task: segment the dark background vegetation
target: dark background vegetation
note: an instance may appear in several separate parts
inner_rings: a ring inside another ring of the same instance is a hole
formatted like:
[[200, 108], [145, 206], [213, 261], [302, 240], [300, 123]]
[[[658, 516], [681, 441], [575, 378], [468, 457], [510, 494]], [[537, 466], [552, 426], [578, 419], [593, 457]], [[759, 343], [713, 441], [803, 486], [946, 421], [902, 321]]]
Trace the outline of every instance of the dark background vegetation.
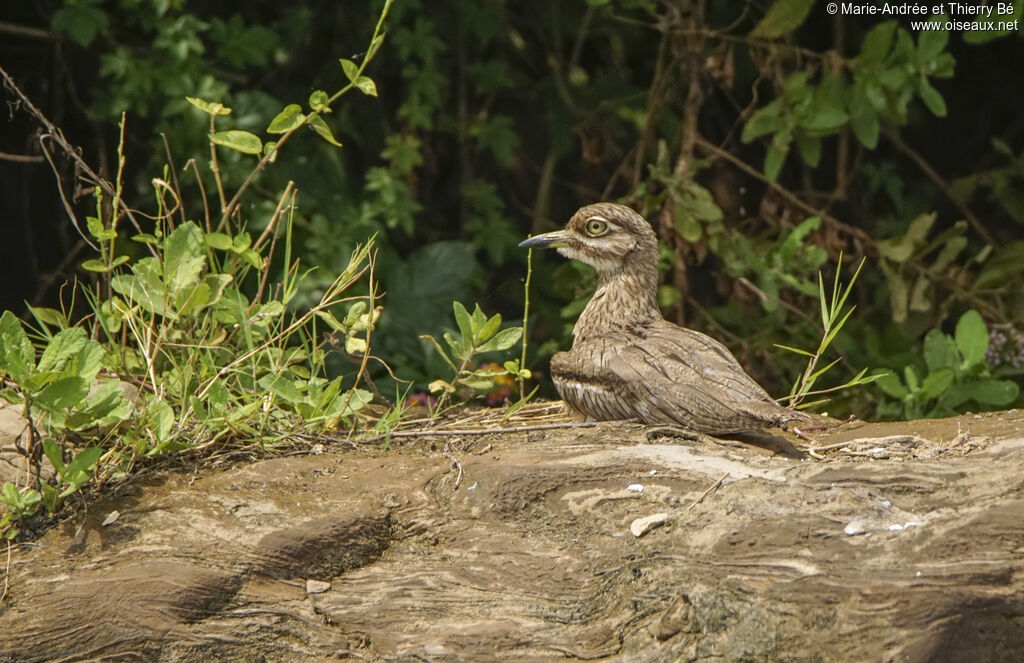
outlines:
[[[805, 360], [772, 347], [777, 342], [813, 350], [819, 339], [817, 272], [849, 278], [861, 257], [868, 259], [850, 300], [858, 308], [837, 341], [841, 356], [831, 383], [843, 382], [862, 368], [894, 371], [894, 376], [832, 404], [832, 414], [852, 410], [863, 416], [941, 415], [956, 409], [1011, 405], [1013, 398], [960, 398], [948, 392], [972, 379], [1019, 380], [1024, 309], [1024, 76], [1024, 48], [1019, 33], [912, 33], [908, 19], [828, 15], [822, 2], [605, 1], [396, 0], [383, 47], [369, 70], [380, 96], [346, 96], [327, 120], [344, 148], [332, 147], [311, 132], [293, 139], [245, 198], [242, 218], [254, 230], [265, 224], [289, 179], [299, 188], [299, 252], [305, 265], [319, 268], [305, 283], [306, 302], [344, 266], [354, 245], [378, 233], [378, 276], [387, 295], [374, 350], [418, 390], [445, 368], [418, 335], [450, 329], [453, 299], [519, 319], [526, 254], [515, 246], [525, 235], [560, 227], [579, 205], [618, 198], [642, 211], [662, 236], [665, 286], [659, 294], [667, 317], [717, 336], [775, 394], [786, 393]], [[344, 80], [337, 58], [359, 59], [382, 2], [135, 0], [43, 0], [0, 8], [0, 63], [95, 169], [110, 179], [116, 170], [117, 121], [126, 113], [127, 200], [135, 208], [153, 211], [152, 180], [172, 161], [192, 219], [204, 213], [190, 158], [208, 175], [208, 120], [185, 101], [185, 95], [223, 102], [235, 110], [219, 127], [261, 132], [286, 103], [303, 103], [314, 89], [338, 89]], [[1, 306], [22, 314], [25, 302], [53, 305], [89, 253], [63, 208], [62, 191], [80, 221], [96, 204], [79, 188], [73, 163], [53, 148], [53, 168], [41, 155], [38, 125], [8, 98], [0, 142]], [[594, 282], [588, 270], [546, 254], [535, 262], [530, 366], [542, 372], [551, 353], [570, 344], [569, 329]], [[979, 310], [993, 339], [985, 365], [967, 375], [954, 366], [922, 392], [921, 383], [941, 369], [934, 351], [941, 331], [951, 335], [962, 312]], [[226, 152], [221, 164], [228, 185], [237, 186], [255, 163], [252, 157]]]

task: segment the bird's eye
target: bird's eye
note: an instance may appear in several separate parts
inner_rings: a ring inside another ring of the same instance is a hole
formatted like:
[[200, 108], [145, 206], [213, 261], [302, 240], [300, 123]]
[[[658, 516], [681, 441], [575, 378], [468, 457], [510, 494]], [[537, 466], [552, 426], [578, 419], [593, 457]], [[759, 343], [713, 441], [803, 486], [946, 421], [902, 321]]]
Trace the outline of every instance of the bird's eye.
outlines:
[[596, 217], [589, 219], [586, 225], [586, 232], [590, 235], [595, 237], [600, 236], [606, 233], [608, 229], [608, 225], [606, 221]]

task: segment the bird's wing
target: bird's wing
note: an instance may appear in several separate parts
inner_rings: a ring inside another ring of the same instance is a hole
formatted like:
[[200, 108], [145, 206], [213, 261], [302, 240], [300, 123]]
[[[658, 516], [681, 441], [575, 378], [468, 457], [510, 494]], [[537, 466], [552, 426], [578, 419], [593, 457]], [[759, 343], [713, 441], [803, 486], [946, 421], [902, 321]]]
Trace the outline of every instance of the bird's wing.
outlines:
[[748, 376], [735, 358], [723, 345], [703, 334], [666, 323], [653, 325], [640, 334], [616, 334], [603, 339], [603, 366], [611, 373], [612, 381], [621, 384], [620, 390], [629, 393], [638, 418], [649, 421], [672, 422], [702, 430], [726, 433], [774, 423], [785, 410], [776, 404], [764, 390]]

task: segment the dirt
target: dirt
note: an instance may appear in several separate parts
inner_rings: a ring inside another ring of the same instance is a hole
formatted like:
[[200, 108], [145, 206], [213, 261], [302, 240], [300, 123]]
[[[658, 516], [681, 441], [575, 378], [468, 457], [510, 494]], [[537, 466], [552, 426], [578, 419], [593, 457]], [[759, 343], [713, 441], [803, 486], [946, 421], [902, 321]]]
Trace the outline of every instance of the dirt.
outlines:
[[804, 432], [814, 440], [777, 432], [721, 443], [618, 422], [583, 428], [394, 439], [386, 452], [378, 445], [328, 446], [323, 453], [282, 457], [199, 471], [168, 471], [115, 498], [93, 500], [84, 513], [12, 553], [6, 598], [0, 608], [0, 661], [572, 661], [1021, 661], [1024, 641], [1024, 412], [1009, 412], [883, 425], [859, 422]]

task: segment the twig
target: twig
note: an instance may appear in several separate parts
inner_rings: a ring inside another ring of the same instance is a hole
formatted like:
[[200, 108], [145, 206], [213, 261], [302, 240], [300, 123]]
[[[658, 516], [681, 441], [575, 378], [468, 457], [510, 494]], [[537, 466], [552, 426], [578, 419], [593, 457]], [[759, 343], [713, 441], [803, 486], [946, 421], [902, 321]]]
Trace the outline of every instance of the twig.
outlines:
[[709, 495], [716, 490], [723, 484], [725, 479], [728, 478], [729, 474], [723, 474], [723, 476], [714, 484], [710, 487], [684, 510], [684, 513], [693, 509], [705, 499]]
[[39, 163], [44, 160], [44, 156], [34, 155], [25, 155], [13, 154], [5, 152], [0, 152], [0, 160], [3, 160], [22, 163]]
[[981, 222], [973, 213], [967, 205], [953, 196], [948, 183], [918, 152], [909, 146], [896, 134], [886, 127], [882, 127], [881, 132], [890, 143], [917, 165], [920, 170], [940, 188], [953, 204], [964, 216], [980, 237], [990, 246], [998, 246], [995, 239], [987, 230]]
[[698, 137], [695, 144], [704, 151], [724, 159], [728, 161], [747, 174], [761, 181], [787, 201], [811, 215], [819, 216], [826, 222], [842, 230], [846, 233], [864, 242], [866, 248], [874, 249], [875, 240], [863, 230], [849, 225], [830, 215], [822, 209], [817, 209], [802, 200], [792, 192], [755, 169], [734, 155], [702, 138]]
[[[51, 122], [32, 102], [20, 89], [7, 71], [0, 65], [0, 75], [3, 79], [5, 87], [13, 94], [26, 109], [46, 130], [46, 134], [40, 137], [41, 146], [45, 139], [49, 138], [58, 144], [67, 157], [75, 162], [77, 174], [84, 173], [91, 184], [98, 186], [113, 200], [115, 199], [115, 188], [111, 183], [98, 175], [67, 140], [62, 131]], [[119, 200], [119, 207], [139, 233], [143, 232], [132, 211], [123, 200]], [[60, 186], [59, 173], [55, 170], [56, 175]]]

